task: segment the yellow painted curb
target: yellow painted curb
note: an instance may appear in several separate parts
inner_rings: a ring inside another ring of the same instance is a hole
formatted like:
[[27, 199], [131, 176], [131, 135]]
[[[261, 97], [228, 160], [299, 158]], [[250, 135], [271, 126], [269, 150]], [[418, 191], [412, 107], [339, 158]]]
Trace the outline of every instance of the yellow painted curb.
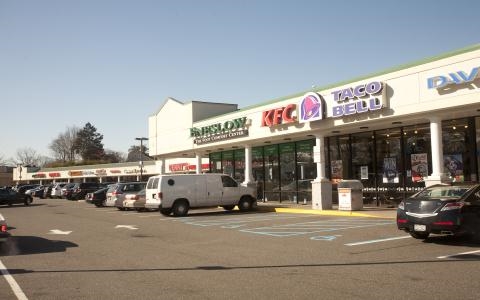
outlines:
[[337, 216], [360, 217], [381, 218], [386, 219], [395, 219], [395, 217], [379, 216], [371, 214], [351, 211], [326, 210], [310, 210], [304, 209], [284, 208], [273, 208], [272, 210], [279, 213], [294, 213], [305, 214], [324, 215]]

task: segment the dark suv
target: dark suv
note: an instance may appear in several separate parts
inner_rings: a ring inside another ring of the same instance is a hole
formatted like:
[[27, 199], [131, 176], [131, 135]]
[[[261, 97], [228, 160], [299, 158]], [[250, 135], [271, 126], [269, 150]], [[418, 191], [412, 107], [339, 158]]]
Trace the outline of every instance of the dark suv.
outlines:
[[86, 182], [84, 183], [76, 183], [74, 187], [72, 188], [72, 192], [68, 199], [75, 200], [84, 199], [87, 193], [92, 193], [104, 187], [104, 185], [96, 182]]

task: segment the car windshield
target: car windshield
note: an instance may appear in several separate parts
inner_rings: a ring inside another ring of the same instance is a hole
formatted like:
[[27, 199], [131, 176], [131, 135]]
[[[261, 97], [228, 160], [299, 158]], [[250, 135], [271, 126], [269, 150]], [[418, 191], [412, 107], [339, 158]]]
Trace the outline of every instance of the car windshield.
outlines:
[[433, 199], [444, 198], [460, 198], [474, 187], [473, 185], [451, 186], [446, 185], [444, 186], [432, 186], [427, 188], [415, 195], [415, 198]]

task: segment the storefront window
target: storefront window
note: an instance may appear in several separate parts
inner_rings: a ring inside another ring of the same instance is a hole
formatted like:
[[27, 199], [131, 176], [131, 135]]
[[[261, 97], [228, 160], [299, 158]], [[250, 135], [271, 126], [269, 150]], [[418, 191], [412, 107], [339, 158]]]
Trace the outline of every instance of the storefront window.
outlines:
[[443, 149], [444, 171], [451, 180], [457, 182], [469, 181], [472, 180], [472, 172], [474, 175], [474, 180], [476, 180], [475, 157], [475, 150], [472, 146], [476, 142], [472, 139], [475, 138], [474, 132], [470, 132], [473, 130], [473, 118], [470, 123], [468, 119], [457, 119], [453, 120], [442, 122], [443, 142]]
[[265, 193], [267, 197], [271, 198], [278, 200], [278, 195], [280, 183], [280, 173], [278, 161], [279, 161], [278, 145], [272, 145], [264, 147], [265, 165], [264, 167], [265, 171]]
[[245, 149], [239, 149], [234, 151], [234, 174], [235, 174], [234, 178], [239, 182], [243, 182], [245, 179], [244, 175], [245, 173]]
[[281, 201], [288, 200], [293, 201], [296, 196], [297, 187], [296, 184], [296, 176], [295, 171], [296, 167], [295, 158], [295, 143], [288, 143], [279, 145], [280, 159], [280, 170], [281, 196]]
[[343, 179], [350, 179], [350, 153], [349, 136], [337, 136], [329, 138], [329, 151], [330, 177], [333, 183], [336, 183]]
[[210, 164], [210, 172], [215, 173], [221, 173], [222, 171], [221, 152], [217, 152], [219, 153], [214, 153], [210, 154], [209, 158]]
[[256, 148], [252, 148], [252, 175], [254, 180], [257, 184], [257, 199], [262, 199], [263, 201], [264, 181], [264, 177], [265, 179], [264, 172], [263, 147], [254, 147]]
[[479, 171], [480, 165], [480, 117], [476, 117], [474, 122], [475, 122], [476, 127], [475, 125], [476, 130], [475, 134], [476, 138], [476, 150], [477, 148], [476, 154], [477, 164], [476, 173], [474, 174], [472, 174], [472, 181], [478, 181], [479, 179], [478, 174], [480, 174], [480, 169]]
[[376, 146], [377, 168], [377, 178], [378, 196], [377, 200], [379, 204], [395, 205], [398, 202], [403, 198], [403, 177], [404, 175], [403, 160], [401, 148], [401, 130], [397, 128], [378, 131], [376, 131]]
[[234, 152], [232, 151], [224, 151], [226, 152], [222, 152], [222, 165], [223, 169], [222, 173], [229, 175], [232, 177], [234, 177], [234, 155], [233, 157]]
[[317, 177], [316, 166], [313, 159], [313, 148], [315, 141], [313, 140], [307, 140], [307, 141], [296, 142], [296, 151], [297, 155], [296, 159], [297, 163], [297, 170], [296, 174], [297, 174], [298, 201], [311, 201], [312, 191], [312, 187], [311, 182]]
[[404, 127], [403, 132], [403, 138], [405, 158], [405, 169], [406, 173], [405, 182], [405, 193], [410, 194], [416, 192], [425, 186], [424, 180], [432, 171], [431, 142], [430, 139], [430, 124], [426, 123], [413, 126]]

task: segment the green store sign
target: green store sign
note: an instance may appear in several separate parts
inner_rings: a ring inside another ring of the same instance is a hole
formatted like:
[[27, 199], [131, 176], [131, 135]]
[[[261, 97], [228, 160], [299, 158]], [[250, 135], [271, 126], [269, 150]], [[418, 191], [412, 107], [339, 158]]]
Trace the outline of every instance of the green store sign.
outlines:
[[194, 143], [198, 145], [210, 143], [232, 139], [240, 137], [248, 136], [247, 121], [247, 117], [243, 117], [220, 123], [218, 123], [198, 128], [194, 127], [190, 128], [190, 137], [195, 138]]

